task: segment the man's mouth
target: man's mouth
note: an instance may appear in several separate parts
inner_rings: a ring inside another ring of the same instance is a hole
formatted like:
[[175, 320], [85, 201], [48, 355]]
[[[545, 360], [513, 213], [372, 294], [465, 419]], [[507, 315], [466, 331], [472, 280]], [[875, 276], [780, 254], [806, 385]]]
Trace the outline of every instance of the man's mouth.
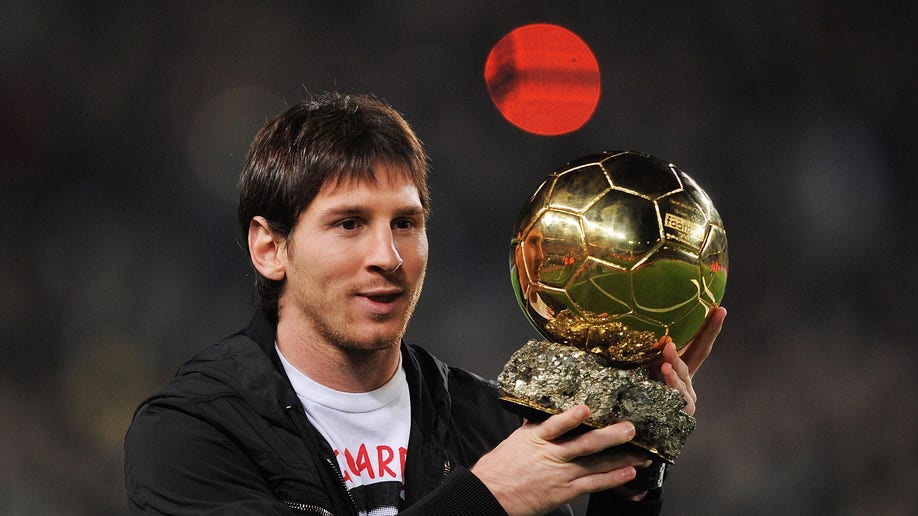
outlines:
[[403, 290], [398, 288], [386, 288], [382, 289], [373, 289], [360, 292], [357, 294], [375, 303], [389, 304], [396, 301], [403, 294]]
[[390, 303], [396, 300], [401, 294], [399, 293], [392, 293], [388, 294], [375, 294], [365, 295], [366, 298], [374, 302], [381, 303]]

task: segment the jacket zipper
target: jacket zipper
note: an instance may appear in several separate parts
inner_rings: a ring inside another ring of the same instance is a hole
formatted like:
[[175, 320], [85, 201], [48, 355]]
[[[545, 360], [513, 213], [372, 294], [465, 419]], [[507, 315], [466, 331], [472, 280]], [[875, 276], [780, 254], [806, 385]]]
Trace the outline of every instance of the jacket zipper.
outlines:
[[338, 467], [332, 460], [325, 456], [325, 460], [328, 465], [336, 475], [338, 479], [349, 499], [353, 508], [357, 509], [357, 504], [351, 492], [347, 488], [346, 483]]
[[451, 463], [449, 459], [448, 458], [444, 461], [443, 470], [443, 474], [441, 479], [441, 483], [446, 480], [446, 479], [449, 475], [451, 471]]
[[[327, 457], [323, 457], [325, 461], [335, 474], [348, 499], [355, 514], [359, 513], [357, 504], [352, 494], [348, 489], [345, 481], [337, 466], [332, 460]], [[306, 417], [299, 408], [293, 405], [286, 406], [286, 408], [293, 418], [301, 435], [302, 439], [306, 440], [307, 433], [309, 430], [302, 418]], [[314, 507], [318, 514], [322, 516], [334, 516], [333, 514], [320, 507], [302, 504], [310, 508]], [[296, 502], [285, 502], [289, 505]]]
[[335, 516], [331, 512], [319, 506], [292, 501], [285, 500], [284, 504], [294, 510], [305, 513], [314, 514], [321, 516]]

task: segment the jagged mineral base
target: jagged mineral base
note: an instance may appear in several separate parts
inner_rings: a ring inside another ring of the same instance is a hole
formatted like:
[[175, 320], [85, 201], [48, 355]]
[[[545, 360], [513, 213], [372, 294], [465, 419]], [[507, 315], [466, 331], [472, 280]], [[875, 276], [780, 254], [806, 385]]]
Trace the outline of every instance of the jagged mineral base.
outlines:
[[635, 425], [636, 435], [632, 442], [667, 463], [672, 463], [679, 455], [688, 437], [695, 428], [695, 419], [684, 412], [684, 401], [679, 393], [660, 382], [650, 379], [643, 368], [622, 370], [611, 367], [607, 361], [598, 355], [570, 346], [544, 341], [531, 340], [512, 355], [498, 378], [498, 384], [503, 393], [503, 400], [520, 408], [523, 413], [528, 409], [554, 414], [579, 404], [585, 404], [590, 407], [592, 414], [587, 424], [593, 427], [602, 427], [624, 420], [630, 421]]

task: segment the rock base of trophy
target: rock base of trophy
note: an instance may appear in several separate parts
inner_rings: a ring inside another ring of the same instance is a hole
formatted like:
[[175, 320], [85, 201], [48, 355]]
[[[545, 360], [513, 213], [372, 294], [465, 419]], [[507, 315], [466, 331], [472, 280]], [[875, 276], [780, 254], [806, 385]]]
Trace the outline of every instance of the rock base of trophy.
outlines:
[[505, 407], [525, 418], [539, 420], [584, 403], [591, 408], [591, 417], [585, 422], [588, 427], [599, 428], [623, 421], [630, 421], [635, 425], [636, 435], [630, 444], [647, 452], [660, 467], [658, 472], [648, 472], [661, 483], [665, 468], [664, 463], [672, 464], [680, 453], [688, 437], [695, 428], [695, 419], [684, 412], [684, 401], [678, 391], [648, 377], [644, 369], [616, 369], [600, 356], [574, 347], [545, 341], [532, 340], [512, 355], [498, 378], [498, 385], [503, 394], [502, 401]]
[[[637, 474], [635, 478], [624, 485], [635, 491], [643, 491], [662, 487], [670, 462], [662, 460], [658, 455], [651, 454], [652, 462], [649, 466], [637, 469]], [[531, 421], [542, 421], [555, 414], [511, 399], [505, 396], [500, 399], [502, 406], [509, 411]], [[646, 448], [630, 443], [626, 443], [615, 448], [647, 454]], [[586, 425], [582, 425], [568, 434], [582, 433], [596, 427]]]

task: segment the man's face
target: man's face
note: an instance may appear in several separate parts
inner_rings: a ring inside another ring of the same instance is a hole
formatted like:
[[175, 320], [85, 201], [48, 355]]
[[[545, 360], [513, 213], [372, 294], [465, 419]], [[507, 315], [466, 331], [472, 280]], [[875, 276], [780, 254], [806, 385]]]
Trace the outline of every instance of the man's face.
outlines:
[[398, 346], [420, 294], [425, 274], [428, 252], [424, 212], [417, 189], [404, 172], [384, 167], [376, 167], [377, 182], [344, 182], [339, 185], [327, 184], [301, 214], [282, 251], [285, 260], [286, 284], [280, 300], [281, 324], [292, 324], [300, 338], [350, 351], [379, 350]]
[[527, 295], [532, 299], [537, 294], [536, 290], [526, 292], [530, 285], [530, 280], [534, 281], [538, 281], [544, 260], [544, 254], [542, 246], [542, 232], [537, 228], [532, 228], [526, 235], [525, 240], [516, 246], [515, 251], [515, 262], [522, 292]]

